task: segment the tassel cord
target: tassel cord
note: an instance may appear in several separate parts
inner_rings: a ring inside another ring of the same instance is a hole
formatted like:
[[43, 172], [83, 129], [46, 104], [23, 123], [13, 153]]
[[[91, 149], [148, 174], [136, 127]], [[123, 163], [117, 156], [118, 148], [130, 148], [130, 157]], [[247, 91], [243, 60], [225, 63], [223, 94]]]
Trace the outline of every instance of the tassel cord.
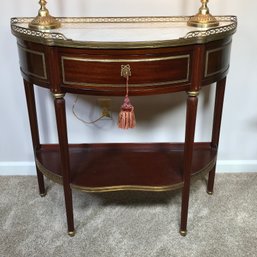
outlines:
[[126, 79], [126, 97], [128, 97], [129, 87], [129, 76], [127, 76]]
[[123, 105], [121, 106], [121, 110], [119, 114], [118, 123], [119, 128], [125, 129], [134, 128], [136, 124], [135, 116], [134, 112], [134, 108], [132, 104], [131, 104], [128, 96], [129, 90], [129, 76], [127, 73], [126, 80], [126, 93]]

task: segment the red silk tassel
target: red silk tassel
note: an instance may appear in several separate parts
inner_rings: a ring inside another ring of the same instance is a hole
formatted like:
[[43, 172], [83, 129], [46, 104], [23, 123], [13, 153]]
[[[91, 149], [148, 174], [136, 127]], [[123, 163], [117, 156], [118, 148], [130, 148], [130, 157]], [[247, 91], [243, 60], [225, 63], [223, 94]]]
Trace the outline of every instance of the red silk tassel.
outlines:
[[133, 105], [131, 104], [128, 95], [128, 78], [127, 76], [126, 87], [126, 95], [124, 101], [124, 103], [122, 104], [118, 119], [118, 127], [122, 129], [125, 129], [134, 128], [136, 124], [134, 109]]
[[123, 105], [121, 107], [120, 114], [119, 112], [118, 124], [119, 128], [123, 129], [134, 128], [136, 123], [134, 111], [134, 107], [131, 104], [129, 99], [127, 95], [126, 94]]

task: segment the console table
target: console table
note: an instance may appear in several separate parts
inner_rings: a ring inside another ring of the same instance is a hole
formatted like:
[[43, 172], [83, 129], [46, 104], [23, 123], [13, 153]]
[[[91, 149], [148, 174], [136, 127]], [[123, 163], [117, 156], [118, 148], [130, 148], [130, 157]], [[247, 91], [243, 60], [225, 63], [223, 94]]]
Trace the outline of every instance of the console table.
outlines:
[[[62, 24], [61, 28], [45, 31], [30, 29], [28, 25], [32, 18], [11, 18], [11, 30], [17, 39], [21, 73], [24, 81], [37, 173], [40, 195], [45, 196], [44, 176], [63, 185], [69, 236], [75, 235], [73, 215], [72, 189], [90, 192], [103, 192], [123, 190], [161, 191], [182, 188], [181, 220], [180, 234], [186, 236], [190, 182], [191, 177], [203, 173], [209, 173], [207, 191], [210, 195], [213, 190], [217, 152], [219, 139], [224, 93], [230, 58], [232, 35], [236, 30], [237, 22], [235, 16], [217, 16], [220, 26], [207, 29], [193, 28], [186, 25], [189, 17], [149, 17], [57, 18]], [[184, 143], [141, 143], [69, 144], [67, 133], [65, 98], [65, 93], [113, 96], [125, 96], [124, 78], [120, 74], [122, 65], [130, 65], [132, 73], [129, 86], [129, 94], [135, 96], [164, 94], [185, 91], [187, 95], [187, 103], [185, 137]], [[59, 144], [40, 144], [34, 93], [34, 85], [49, 89], [53, 93]], [[216, 83], [216, 93], [212, 137], [209, 142], [194, 142], [198, 95], [202, 87], [207, 86]]]

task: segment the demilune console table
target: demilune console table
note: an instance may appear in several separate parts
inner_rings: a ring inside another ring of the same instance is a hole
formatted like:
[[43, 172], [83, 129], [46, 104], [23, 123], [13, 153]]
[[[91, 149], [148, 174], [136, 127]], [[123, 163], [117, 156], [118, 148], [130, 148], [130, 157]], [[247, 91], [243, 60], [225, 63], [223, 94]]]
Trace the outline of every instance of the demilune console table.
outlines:
[[[122, 190], [163, 191], [182, 188], [181, 220], [180, 233], [186, 236], [190, 182], [191, 177], [197, 174], [209, 173], [207, 191], [210, 195], [213, 190], [217, 152], [219, 139], [224, 93], [230, 58], [232, 35], [236, 30], [237, 22], [235, 16], [218, 16], [217, 19], [220, 23], [218, 27], [206, 29], [195, 28], [187, 26], [188, 17], [149, 17], [57, 18], [62, 24], [61, 28], [45, 31], [30, 29], [28, 25], [32, 18], [11, 18], [11, 30], [17, 39], [21, 73], [24, 81], [37, 173], [40, 195], [46, 195], [43, 175], [63, 185], [69, 235], [75, 235], [73, 215], [72, 189], [90, 192], [104, 192]], [[187, 103], [185, 137], [184, 143], [145, 143], [69, 144], [67, 133], [65, 99], [65, 93], [113, 96], [125, 96], [124, 78], [120, 74], [122, 65], [129, 65], [133, 74], [130, 78], [129, 93], [135, 96], [164, 94], [185, 91], [187, 95]], [[53, 94], [56, 116], [59, 144], [40, 144], [34, 93], [34, 85], [49, 89]], [[201, 88], [216, 83], [216, 93], [212, 137], [210, 142], [195, 143], [194, 138], [198, 96]]]

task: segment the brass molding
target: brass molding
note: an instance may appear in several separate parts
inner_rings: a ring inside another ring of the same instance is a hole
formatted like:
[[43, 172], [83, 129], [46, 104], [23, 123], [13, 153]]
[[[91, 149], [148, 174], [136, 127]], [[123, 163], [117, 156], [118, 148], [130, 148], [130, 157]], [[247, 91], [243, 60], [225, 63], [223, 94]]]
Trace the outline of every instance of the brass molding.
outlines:
[[189, 97], [197, 97], [199, 95], [199, 91], [188, 91], [187, 93]]
[[196, 173], [191, 177], [191, 181], [194, 181], [200, 178], [202, 178], [202, 176], [204, 176], [210, 172], [212, 170], [216, 163], [217, 157], [217, 155], [215, 158], [211, 160], [208, 164]]
[[89, 187], [79, 186], [72, 184], [70, 184], [71, 188], [77, 190], [84, 192], [95, 193], [109, 192], [122, 191], [139, 191], [162, 192], [174, 190], [178, 189], [183, 187], [184, 183], [182, 182], [172, 185], [164, 186], [151, 186], [131, 185], [124, 185], [116, 186], [96, 187]]
[[140, 62], [152, 62], [159, 61], [174, 60], [188, 58], [188, 62], [190, 60], [190, 56], [189, 54], [186, 54], [182, 55], [173, 56], [159, 57], [146, 58], [130, 59], [109, 59], [111, 58], [105, 59], [87, 58], [79, 58], [62, 56], [61, 58], [63, 63], [64, 60], [70, 60], [86, 62], [90, 62], [109, 63], [124, 63], [131, 62], [135, 63]]
[[47, 2], [44, 0], [39, 0], [40, 8], [38, 12], [38, 15], [28, 24], [29, 28], [39, 30], [47, 30], [59, 28], [61, 25], [61, 23], [55, 18], [50, 15], [48, 10], [46, 7]]
[[209, 0], [201, 0], [202, 5], [200, 8], [198, 13], [190, 18], [187, 23], [188, 26], [192, 26], [200, 28], [207, 28], [220, 26], [218, 21], [215, 17], [210, 14], [207, 4]]
[[64, 98], [65, 94], [66, 93], [52, 93], [52, 94], [55, 99], [59, 99]]
[[40, 172], [49, 179], [58, 184], [63, 184], [63, 181], [62, 176], [56, 174], [52, 172], [47, 169], [36, 159], [36, 161], [35, 159], [36, 165]]

